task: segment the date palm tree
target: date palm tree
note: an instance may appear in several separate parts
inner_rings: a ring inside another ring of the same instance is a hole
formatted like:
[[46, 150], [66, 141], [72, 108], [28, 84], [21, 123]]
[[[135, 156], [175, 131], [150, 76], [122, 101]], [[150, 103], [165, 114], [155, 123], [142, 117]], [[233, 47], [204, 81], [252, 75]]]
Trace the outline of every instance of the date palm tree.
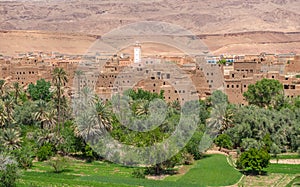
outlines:
[[0, 100], [0, 127], [4, 127], [6, 125], [7, 117], [7, 116], [4, 104], [2, 100]]
[[36, 106], [36, 112], [34, 114], [34, 119], [38, 121], [40, 124], [41, 129], [44, 129], [45, 125], [45, 124], [49, 119], [49, 114], [47, 110], [48, 107], [46, 102], [42, 100], [38, 100], [40, 101], [37, 101]]
[[86, 141], [90, 141], [94, 140], [101, 134], [101, 130], [99, 125], [96, 123], [95, 116], [95, 110], [91, 109], [93, 108], [89, 108], [84, 112], [80, 113], [78, 117], [77, 115], [75, 119], [77, 125], [75, 130], [76, 134], [83, 138]]
[[58, 132], [60, 131], [61, 113], [61, 106], [62, 98], [64, 90], [63, 89], [65, 85], [68, 81], [67, 73], [65, 72], [63, 68], [60, 68], [56, 67], [53, 72], [53, 76], [52, 81], [55, 87], [56, 99], [57, 120], [58, 126]]
[[106, 131], [110, 131], [112, 128], [112, 111], [110, 106], [108, 103], [104, 103], [100, 98], [96, 96], [94, 97], [88, 97], [89, 99], [84, 100], [84, 94], [83, 97], [83, 102], [81, 110], [75, 118], [76, 123], [77, 125], [76, 130], [76, 134], [80, 136], [86, 140], [87, 141], [92, 141], [94, 140], [101, 135], [102, 132]]
[[80, 87], [80, 83], [82, 75], [84, 75], [83, 71], [81, 70], [76, 70], [75, 73], [75, 75], [77, 79], [77, 85], [78, 89], [77, 87], [78, 91], [79, 97], [80, 99], [81, 92]]
[[56, 117], [56, 113], [55, 109], [51, 109], [48, 113], [47, 119], [46, 124], [45, 122], [47, 128], [51, 129], [55, 127], [55, 125], [57, 122]]
[[54, 132], [49, 131], [45, 130], [43, 131], [39, 131], [37, 135], [37, 144], [38, 142], [39, 146], [41, 146], [45, 144], [51, 144], [57, 146], [62, 144], [63, 142], [63, 137], [60, 135], [58, 135]]
[[221, 133], [222, 133], [228, 129], [233, 127], [234, 126], [233, 119], [234, 114], [233, 110], [234, 110], [232, 106], [234, 105], [228, 105], [228, 106], [225, 111], [224, 115], [221, 117], [223, 118], [221, 127], [220, 132]]
[[171, 107], [172, 107], [177, 110], [180, 111], [181, 107], [180, 102], [176, 100], [171, 103]]
[[170, 117], [175, 114], [180, 114], [181, 106], [179, 101], [175, 100], [175, 101], [168, 103], [168, 116]]
[[138, 100], [136, 101], [136, 105], [135, 114], [138, 116], [147, 115], [149, 112], [149, 101], [145, 100]]
[[1, 134], [1, 142], [5, 148], [7, 148], [9, 151], [14, 150], [20, 148], [22, 140], [21, 141], [21, 136], [19, 131], [15, 129], [11, 128], [4, 128]]
[[14, 96], [15, 104], [19, 103], [18, 102], [18, 99], [20, 94], [22, 90], [22, 88], [18, 82], [13, 83], [13, 87], [12, 85], [14, 92]]
[[9, 124], [13, 124], [14, 122], [13, 114], [14, 112], [14, 103], [12, 98], [10, 97], [8, 97], [4, 99], [3, 102], [4, 109], [7, 117], [6, 119], [6, 123]]
[[6, 83], [5, 80], [0, 80], [0, 98], [2, 98], [5, 92], [5, 87]]
[[208, 99], [210, 99], [211, 109], [210, 117], [206, 120], [206, 123], [211, 135], [216, 135], [221, 132], [224, 127], [225, 126], [226, 126], [229, 119], [227, 121], [226, 116], [226, 112], [228, 104], [228, 97], [222, 92], [218, 90], [214, 92], [213, 92], [212, 96]]
[[105, 128], [107, 130], [112, 130], [112, 111], [111, 107], [109, 103], [104, 103], [100, 98], [96, 97], [95, 100], [95, 108], [97, 116], [97, 119], [101, 129]]

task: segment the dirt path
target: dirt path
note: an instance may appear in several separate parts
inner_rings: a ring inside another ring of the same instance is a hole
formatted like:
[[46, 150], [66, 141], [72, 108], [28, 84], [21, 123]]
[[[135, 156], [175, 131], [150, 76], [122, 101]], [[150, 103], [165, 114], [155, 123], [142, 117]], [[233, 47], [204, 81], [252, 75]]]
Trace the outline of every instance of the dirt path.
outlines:
[[209, 154], [221, 154], [227, 156], [229, 155], [224, 152], [215, 150], [208, 150], [204, 153]]

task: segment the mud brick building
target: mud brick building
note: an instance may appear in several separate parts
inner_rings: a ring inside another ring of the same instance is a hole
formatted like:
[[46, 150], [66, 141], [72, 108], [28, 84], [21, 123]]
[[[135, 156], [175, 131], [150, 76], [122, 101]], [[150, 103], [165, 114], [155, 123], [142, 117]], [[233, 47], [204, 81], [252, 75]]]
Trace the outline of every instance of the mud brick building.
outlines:
[[[142, 56], [140, 63], [134, 63], [133, 58], [129, 55], [119, 54], [108, 54], [105, 56], [74, 56], [58, 54], [54, 55], [50, 53], [31, 53], [15, 57], [0, 57], [0, 79], [4, 79], [10, 82], [19, 82], [24, 88], [42, 78], [48, 81], [52, 81], [52, 72], [55, 67], [60, 67], [64, 69], [68, 75], [70, 82], [65, 86], [70, 97], [75, 97], [78, 91], [85, 87], [89, 88], [106, 100], [110, 99], [113, 94], [119, 93], [131, 88], [136, 89], [141, 88], [150, 92], [159, 93], [163, 89], [166, 102], [177, 101], [183, 102], [187, 99], [197, 96], [200, 99], [206, 99], [215, 90], [221, 90], [228, 95], [229, 101], [236, 104], [247, 104], [242, 94], [248, 89], [249, 84], [253, 84], [263, 78], [274, 79], [278, 80], [283, 84], [285, 96], [292, 98], [300, 95], [300, 57], [295, 54], [285, 54], [279, 55], [262, 53], [258, 55], [246, 55], [241, 58], [234, 58], [232, 65], [221, 65], [214, 63], [208, 63], [206, 57], [166, 56]], [[81, 75], [75, 75], [77, 70], [83, 71]]]
[[283, 60], [283, 56], [279, 56], [271, 54], [263, 54], [257, 55], [246, 56], [244, 60], [240, 61], [236, 61], [233, 65], [232, 70], [224, 76], [224, 82], [225, 92], [228, 96], [230, 102], [237, 104], [247, 104], [242, 94], [247, 91], [249, 84], [254, 84], [258, 81], [264, 78], [280, 80], [284, 87], [284, 94], [288, 97], [292, 98], [300, 95], [300, 56], [296, 56], [296, 55], [292, 57], [289, 55], [284, 56], [285, 60]]

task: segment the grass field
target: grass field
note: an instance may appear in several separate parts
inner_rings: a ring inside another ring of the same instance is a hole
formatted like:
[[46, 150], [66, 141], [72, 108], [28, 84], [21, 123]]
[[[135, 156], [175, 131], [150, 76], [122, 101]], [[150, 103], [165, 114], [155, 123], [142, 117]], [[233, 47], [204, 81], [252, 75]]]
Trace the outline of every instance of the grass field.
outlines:
[[292, 174], [300, 174], [300, 165], [284, 164], [270, 164], [270, 166], [265, 170], [269, 173], [275, 173]]
[[228, 164], [225, 156], [223, 155], [208, 155], [206, 158], [201, 160], [196, 163], [194, 167], [189, 170], [186, 174], [177, 180], [179, 182], [183, 183], [188, 181], [189, 183], [194, 184], [202, 184], [205, 186], [221, 186], [232, 185], [238, 182], [242, 175], [239, 171], [236, 170]]
[[[22, 178], [18, 181], [18, 186], [30, 187], [31, 186], [52, 186], [63, 186], [78, 187], [89, 186], [126, 187], [130, 186], [161, 187], [182, 187], [221, 186], [226, 186], [236, 184], [242, 176], [242, 174], [227, 163], [226, 157], [223, 155], [206, 155], [204, 158], [198, 161], [193, 165], [180, 167], [182, 168], [180, 169], [187, 172], [185, 174], [181, 174], [169, 176], [162, 180], [137, 179], [131, 176], [134, 168], [121, 166], [113, 163], [97, 161], [89, 164], [79, 160], [72, 160], [68, 168], [63, 172], [58, 174], [53, 172], [52, 168], [44, 162], [35, 162], [33, 167], [29, 170], [22, 172]], [[265, 170], [268, 174], [264, 176], [245, 176], [238, 184], [238, 186], [292, 186], [299, 185], [300, 181], [300, 165], [276, 164], [272, 164]]]
[[286, 187], [300, 186], [300, 176], [296, 176]]
[[[300, 172], [300, 165], [284, 164], [270, 164], [270, 166], [266, 169], [264, 170], [268, 173], [264, 176], [248, 176], [244, 177], [242, 181], [237, 185], [239, 186], [243, 186], [247, 187], [256, 186], [287, 186], [292, 187], [293, 185], [296, 186], [300, 186], [300, 176], [299, 178]], [[285, 160], [288, 157], [284, 157]]]
[[[277, 155], [277, 158], [280, 159], [300, 159], [300, 155], [298, 154], [283, 154], [281, 155]], [[273, 155], [272, 158], [272, 159], [276, 159]]]
[[198, 161], [192, 166], [185, 166], [190, 170], [184, 175], [173, 175], [159, 181], [153, 180], [133, 178], [131, 174], [134, 168], [126, 167], [106, 162], [99, 162], [87, 163], [73, 159], [67, 170], [62, 173], [57, 174], [52, 171], [51, 167], [44, 162], [35, 162], [33, 168], [23, 172], [22, 177], [18, 182], [18, 186], [72, 186], [76, 187], [89, 186], [106, 186], [110, 187], [141, 186], [153, 186], [162, 187], [169, 186], [180, 187], [185, 186], [189, 187], [209, 186], [221, 186], [234, 184], [239, 180], [242, 175], [227, 163], [225, 155], [210, 155]]
[[256, 187], [260, 186], [269, 187], [275, 187], [273, 186], [283, 187], [287, 185], [294, 177], [293, 175], [284, 174], [278, 173], [269, 173], [268, 175], [264, 176], [246, 176], [242, 179], [238, 185], [238, 186], [243, 187]]

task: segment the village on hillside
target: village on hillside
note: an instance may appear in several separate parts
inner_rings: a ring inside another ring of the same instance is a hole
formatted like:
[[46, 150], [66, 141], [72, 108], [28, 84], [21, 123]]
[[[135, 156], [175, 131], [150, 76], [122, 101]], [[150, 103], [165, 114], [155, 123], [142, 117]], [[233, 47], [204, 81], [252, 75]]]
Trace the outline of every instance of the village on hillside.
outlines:
[[[300, 95], [300, 56], [294, 53], [282, 54], [269, 54], [263, 53], [255, 55], [223, 55], [217, 56], [209, 55], [200, 57], [182, 56], [163, 56], [159, 55], [147, 56], [143, 56], [142, 51], [142, 44], [138, 45], [134, 44], [134, 49], [131, 54], [127, 54], [85, 55], [75, 55], [61, 54], [58, 52], [27, 52], [14, 56], [0, 56], [0, 78], [10, 82], [17, 82], [25, 88], [31, 83], [35, 83], [38, 79], [44, 79], [51, 82], [52, 77], [51, 73], [55, 67], [63, 68], [67, 73], [71, 81], [66, 85], [68, 96], [73, 97], [76, 93], [76, 89], [88, 86], [96, 93], [106, 100], [110, 99], [113, 93], [122, 92], [129, 88], [140, 88], [151, 92], [158, 93], [162, 90], [164, 91], [164, 99], [168, 102], [185, 100], [181, 96], [197, 95], [202, 100], [210, 96], [213, 91], [218, 90], [224, 91], [231, 103], [243, 105], [247, 103], [242, 94], [247, 91], [248, 84], [252, 84], [264, 78], [279, 80], [284, 86], [284, 93], [286, 97], [293, 98]], [[175, 65], [180, 70], [192, 81], [192, 85], [186, 85], [184, 81], [180, 83], [183, 75], [170, 68], [157, 67], [169, 62]], [[75, 73], [79, 71], [83, 72], [79, 76]], [[190, 87], [195, 86], [196, 92]], [[130, 71], [125, 67], [131, 67]], [[177, 86], [172, 85], [177, 82]]]

